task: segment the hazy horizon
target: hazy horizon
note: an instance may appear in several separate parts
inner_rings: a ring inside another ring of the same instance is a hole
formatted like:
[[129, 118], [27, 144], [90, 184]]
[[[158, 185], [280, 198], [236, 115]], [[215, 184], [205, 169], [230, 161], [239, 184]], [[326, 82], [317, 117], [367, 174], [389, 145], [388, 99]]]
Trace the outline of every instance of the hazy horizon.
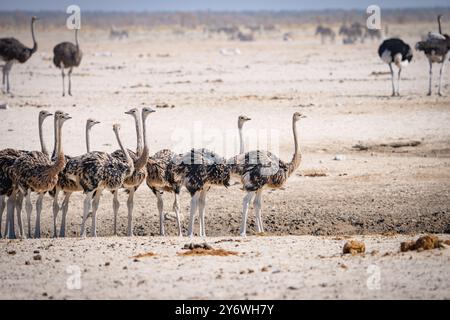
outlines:
[[342, 1], [337, 5], [335, 1], [325, 0], [319, 2], [315, 1], [281, 0], [250, 0], [240, 1], [236, 0], [220, 1], [182, 0], [161, 0], [155, 1], [135, 0], [124, 2], [125, 1], [113, 0], [108, 1], [102, 0], [93, 2], [86, 0], [71, 1], [65, 0], [60, 1], [52, 0], [31, 1], [21, 0], [17, 0], [13, 2], [9, 2], [2, 0], [0, 3], [0, 11], [64, 11], [69, 5], [74, 4], [79, 5], [82, 10], [91, 11], [139, 11], [156, 12], [161, 11], [165, 12], [184, 11], [291, 11], [303, 11], [336, 9], [351, 10], [362, 10], [373, 4], [379, 5], [381, 9], [390, 9], [417, 8], [450, 7], [450, 0], [431, 0], [427, 1], [419, 0], [414, 0], [404, 1], [394, 0], [390, 1], [386, 0], [371, 1], [365, 0], [350, 0]]

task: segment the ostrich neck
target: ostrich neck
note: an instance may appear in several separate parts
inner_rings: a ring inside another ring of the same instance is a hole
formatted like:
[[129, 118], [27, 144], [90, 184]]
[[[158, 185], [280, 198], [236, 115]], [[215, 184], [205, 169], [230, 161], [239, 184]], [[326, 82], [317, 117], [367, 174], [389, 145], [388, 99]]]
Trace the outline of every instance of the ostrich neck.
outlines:
[[41, 150], [45, 155], [49, 155], [48, 150], [45, 144], [45, 142], [43, 136], [43, 125], [44, 119], [40, 118], [39, 117], [39, 122], [38, 126], [39, 130], [39, 137], [41, 146]]
[[75, 29], [75, 41], [77, 49], [78, 51], [79, 49], [78, 34], [78, 29]]
[[133, 172], [134, 169], [134, 165], [132, 160], [128, 152], [124, 147], [119, 136], [118, 131], [115, 131], [116, 138], [118, 143], [121, 150], [125, 156], [126, 157], [126, 161], [130, 169], [130, 172]]
[[294, 119], [292, 125], [294, 140], [294, 154], [292, 159], [288, 166], [288, 175], [291, 175], [299, 166], [302, 158], [301, 151], [298, 144], [298, 136], [296, 122]]
[[90, 128], [88, 124], [86, 126], [85, 136], [86, 140], [86, 148], [88, 154], [90, 151]]
[[64, 168], [65, 164], [65, 158], [62, 147], [62, 123], [61, 121], [57, 121], [57, 133], [56, 146], [57, 158], [49, 169], [49, 175], [52, 176], [58, 175]]
[[438, 17], [438, 22], [439, 34], [442, 34], [441, 23], [441, 19], [442, 18]]
[[31, 24], [31, 32], [33, 43], [32, 53], [36, 52], [37, 50], [37, 43], [35, 38], [34, 25], [34, 21], [32, 21]]
[[141, 170], [146, 164], [148, 159], [149, 153], [148, 143], [146, 126], [145, 117], [143, 117], [143, 132], [144, 146], [143, 150], [141, 154], [137, 160], [135, 164], [135, 170]]
[[243, 126], [238, 124], [239, 135], [240, 147], [240, 154], [243, 154], [244, 153], [244, 149], [243, 132]]
[[142, 146], [142, 139], [141, 126], [140, 122], [139, 115], [136, 114], [134, 117], [135, 121], [136, 134], [137, 138], [137, 143], [136, 152], [138, 156], [140, 156], [142, 152], [143, 147]]
[[54, 120], [54, 146], [52, 154], [52, 159], [57, 156], [57, 145], [58, 127], [58, 121], [55, 115]]

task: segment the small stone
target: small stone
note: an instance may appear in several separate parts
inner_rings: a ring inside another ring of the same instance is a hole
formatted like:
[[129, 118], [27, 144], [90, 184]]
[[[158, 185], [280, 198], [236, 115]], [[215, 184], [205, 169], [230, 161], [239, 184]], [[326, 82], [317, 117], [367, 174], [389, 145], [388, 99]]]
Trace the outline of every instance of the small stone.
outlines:
[[38, 250], [34, 250], [33, 252], [34, 254], [38, 254], [41, 252]]
[[12, 250], [8, 251], [8, 254], [13, 255], [17, 254], [16, 253], [16, 251], [15, 250]]
[[269, 271], [268, 267], [262, 267], [261, 270], [261, 272], [268, 272]]
[[33, 256], [33, 260], [38, 261], [42, 260], [42, 258], [40, 254], [36, 254], [38, 255]]
[[105, 265], [105, 266], [109, 266], [110, 264], [110, 262], [106, 262]]
[[25, 261], [25, 265], [30, 265], [31, 264], [30, 261]]

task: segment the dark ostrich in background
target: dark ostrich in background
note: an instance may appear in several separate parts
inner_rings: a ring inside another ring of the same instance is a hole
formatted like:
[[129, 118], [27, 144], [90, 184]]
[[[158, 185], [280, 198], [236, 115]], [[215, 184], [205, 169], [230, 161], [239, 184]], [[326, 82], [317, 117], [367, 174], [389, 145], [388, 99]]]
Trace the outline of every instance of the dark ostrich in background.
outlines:
[[[402, 68], [406, 67], [411, 61], [413, 56], [412, 51], [410, 46], [400, 39], [396, 38], [393, 38], [383, 41], [378, 50], [378, 54], [383, 61], [388, 64], [390, 69], [392, 82], [392, 96], [399, 95], [399, 89], [400, 77]], [[395, 89], [394, 78], [394, 73], [392, 63], [394, 63], [398, 68], [398, 81], [397, 90]]]
[[33, 47], [29, 48], [16, 39], [11, 37], [12, 38], [0, 38], [0, 59], [6, 62], [2, 69], [3, 76], [2, 77], [2, 83], [4, 87], [6, 84], [6, 93], [10, 92], [9, 74], [11, 70], [12, 66], [14, 62], [25, 63], [37, 50], [38, 46], [35, 38], [34, 27], [34, 23], [39, 19], [34, 16], [31, 19], [31, 33], [33, 41]]
[[79, 47], [78, 36], [78, 29], [75, 29], [75, 44], [68, 42], [64, 42], [60, 43], [53, 48], [54, 56], [53, 61], [55, 66], [61, 69], [63, 89], [63, 96], [65, 96], [65, 92], [64, 77], [65, 79], [64, 69], [67, 68], [69, 69], [68, 74], [69, 83], [68, 88], [68, 94], [71, 95], [71, 75], [74, 67], [78, 67], [82, 59], [82, 52]]
[[429, 32], [426, 40], [418, 42], [415, 48], [419, 51], [423, 51], [428, 59], [429, 63], [429, 86], [428, 95], [431, 95], [432, 89], [432, 67], [433, 63], [441, 63], [440, 75], [439, 80], [439, 84], [438, 95], [442, 96], [442, 80], [443, 70], [447, 61], [449, 60], [450, 44], [450, 36], [447, 34], [442, 34], [441, 21], [442, 15], [438, 15], [437, 19], [438, 23], [439, 33], [435, 33]]

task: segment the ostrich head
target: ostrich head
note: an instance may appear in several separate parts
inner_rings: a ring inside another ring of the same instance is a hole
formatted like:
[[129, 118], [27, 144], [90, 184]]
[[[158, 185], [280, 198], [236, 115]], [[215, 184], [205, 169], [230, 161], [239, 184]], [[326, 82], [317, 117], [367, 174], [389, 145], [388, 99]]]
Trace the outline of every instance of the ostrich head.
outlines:
[[39, 18], [35, 16], [32, 16], [31, 20], [33, 24], [34, 22], [39, 20]]
[[148, 115], [152, 113], [157, 112], [155, 110], [149, 107], [144, 107], [142, 110], [142, 118], [145, 120]]
[[95, 125], [100, 123], [100, 122], [95, 120], [91, 118], [90, 117], [87, 121], [87, 128], [90, 129]]
[[63, 123], [68, 120], [71, 119], [71, 115], [70, 117], [69, 114], [64, 112], [60, 112], [57, 116], [57, 120], [59, 120], [59, 124], [61, 127]]
[[113, 131], [117, 133], [118, 131], [119, 133], [121, 126], [120, 128], [120, 124], [116, 123], [114, 124], [113, 125]]
[[246, 122], [251, 120], [252, 119], [244, 115], [240, 115], [238, 118], [238, 127], [241, 128], [242, 128], [243, 124]]
[[134, 116], [137, 116], [138, 114], [138, 110], [137, 108], [133, 108], [129, 110], [124, 113], [130, 115]]
[[48, 117], [53, 115], [53, 114], [45, 110], [43, 110], [39, 112], [39, 117], [40, 121], [42, 121]]
[[295, 123], [296, 122], [302, 118], [306, 118], [306, 116], [299, 112], [295, 112], [293, 115], [293, 119]]

